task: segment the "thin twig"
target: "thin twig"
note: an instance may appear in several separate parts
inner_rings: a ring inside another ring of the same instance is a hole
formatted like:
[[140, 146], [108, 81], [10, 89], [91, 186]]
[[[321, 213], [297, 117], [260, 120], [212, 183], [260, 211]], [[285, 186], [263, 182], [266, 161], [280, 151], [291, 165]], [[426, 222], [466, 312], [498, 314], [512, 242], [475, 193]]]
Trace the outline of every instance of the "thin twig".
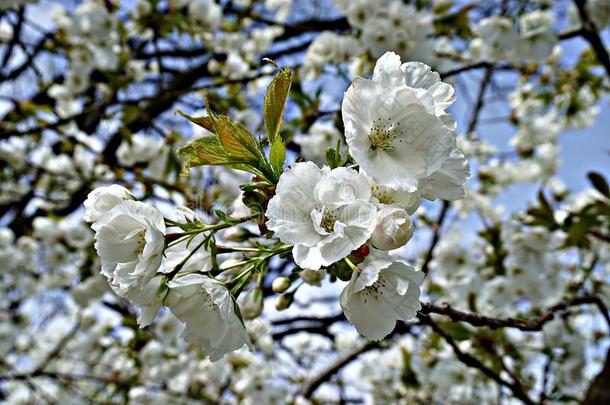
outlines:
[[597, 306], [607, 323], [610, 331], [610, 319], [608, 312], [600, 298], [596, 296], [586, 296], [563, 300], [556, 304], [549, 307], [538, 317], [530, 319], [506, 318], [495, 318], [472, 313], [465, 312], [454, 309], [448, 304], [436, 305], [424, 302], [420, 311], [423, 314], [437, 314], [450, 317], [454, 321], [464, 322], [474, 326], [488, 327], [492, 329], [505, 328], [515, 328], [524, 331], [540, 331], [545, 324], [554, 319], [555, 314], [571, 307], [593, 304]]
[[599, 35], [598, 30], [593, 21], [590, 17], [586, 8], [586, 0], [574, 0], [574, 3], [578, 11], [582, 26], [581, 34], [590, 44], [597, 57], [598, 61], [603, 65], [609, 78], [610, 78], [610, 56]]
[[419, 314], [418, 317], [420, 319], [421, 323], [430, 326], [433, 331], [444, 339], [446, 343], [450, 346], [458, 359], [467, 366], [473, 368], [480, 370], [483, 374], [497, 382], [499, 384], [506, 387], [512, 392], [514, 396], [528, 405], [532, 405], [536, 403], [529, 397], [522, 384], [517, 381], [511, 382], [506, 380], [475, 357], [461, 350], [454, 339], [437, 324], [428, 315]]

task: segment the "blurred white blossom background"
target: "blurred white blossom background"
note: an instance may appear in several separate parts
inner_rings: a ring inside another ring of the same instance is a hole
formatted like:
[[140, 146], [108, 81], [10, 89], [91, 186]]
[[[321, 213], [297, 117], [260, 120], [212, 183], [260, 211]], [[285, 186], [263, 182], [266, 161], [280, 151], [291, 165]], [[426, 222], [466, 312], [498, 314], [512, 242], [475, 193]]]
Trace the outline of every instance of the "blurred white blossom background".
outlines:
[[610, 1], [604, 0], [454, 0], [224, 0], [50, 1], [0, 0], [0, 397], [0, 403], [261, 404], [351, 403], [500, 404], [610, 404], [610, 313], [610, 221], [609, 54]]

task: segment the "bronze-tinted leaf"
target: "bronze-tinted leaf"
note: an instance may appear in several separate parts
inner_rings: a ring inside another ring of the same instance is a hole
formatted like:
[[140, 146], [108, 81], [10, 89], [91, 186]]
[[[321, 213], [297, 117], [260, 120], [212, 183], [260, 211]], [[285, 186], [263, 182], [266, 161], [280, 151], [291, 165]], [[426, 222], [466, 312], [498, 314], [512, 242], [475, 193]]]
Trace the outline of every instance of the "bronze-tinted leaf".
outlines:
[[191, 116], [184, 113], [180, 110], [177, 110], [176, 113], [187, 119], [197, 125], [213, 133], [214, 133], [214, 128], [212, 122], [212, 120], [210, 116]]

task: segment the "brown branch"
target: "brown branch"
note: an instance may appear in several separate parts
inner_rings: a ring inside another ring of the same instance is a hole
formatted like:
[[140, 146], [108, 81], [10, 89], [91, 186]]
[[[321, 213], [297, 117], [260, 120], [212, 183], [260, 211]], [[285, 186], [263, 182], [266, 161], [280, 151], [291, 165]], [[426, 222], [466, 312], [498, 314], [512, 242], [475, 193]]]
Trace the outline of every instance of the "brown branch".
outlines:
[[333, 316], [326, 317], [304, 316], [299, 316], [291, 318], [287, 318], [271, 321], [272, 325], [277, 326], [292, 324], [297, 323], [322, 323], [326, 325], [331, 325], [336, 322], [342, 321], [346, 319], [343, 313], [338, 314]]
[[26, 52], [27, 56], [24, 62], [13, 70], [5, 75], [6, 74], [0, 74], [0, 82], [12, 80], [17, 78], [29, 68], [33, 68], [35, 59], [41, 52], [45, 50], [46, 42], [53, 37], [53, 33], [48, 33], [41, 38], [34, 47], [31, 52]]
[[585, 398], [582, 404], [595, 405], [605, 405], [610, 403], [610, 386], [608, 383], [610, 380], [610, 348], [607, 352], [603, 368], [600, 372], [591, 382], [585, 394]]
[[574, 3], [578, 11], [582, 26], [582, 30], [581, 35], [588, 41], [596, 55], [598, 60], [604, 67], [609, 79], [610, 77], [610, 56], [599, 35], [598, 30], [588, 13], [586, 9], [586, 0], [574, 0]]
[[307, 33], [320, 32], [328, 30], [339, 31], [346, 31], [351, 28], [346, 17], [341, 17], [329, 20], [310, 19], [290, 24], [282, 23], [265, 17], [251, 9], [242, 9], [235, 7], [232, 4], [223, 11], [238, 15], [242, 17], [246, 17], [254, 21], [268, 25], [281, 26], [285, 31], [274, 40], [278, 41], [282, 41]]
[[577, 29], [565, 32], [558, 35], [558, 39], [561, 40], [566, 40], [578, 37], [583, 35], [584, 31], [582, 28], [578, 28], [580, 29]]
[[[610, 331], [610, 317], [607, 309], [603, 302], [598, 296], [592, 295], [563, 300], [545, 309], [541, 315], [529, 319], [517, 318], [496, 318], [458, 310], [445, 303], [438, 305], [422, 301], [420, 313], [425, 315], [434, 314], [446, 316], [457, 322], [464, 322], [476, 327], [487, 327], [491, 329], [508, 328], [513, 328], [525, 331], [540, 331], [544, 325], [553, 319], [556, 314], [569, 308], [586, 305], [596, 305], [607, 323]], [[297, 325], [301, 324], [306, 327], [319, 326], [329, 326], [337, 322], [345, 321], [346, 319], [343, 313], [325, 317], [305, 316], [299, 316], [271, 321], [274, 327], [288, 327], [292, 330], [298, 329]], [[392, 334], [399, 333], [400, 325]]]
[[485, 375], [495, 381], [499, 384], [508, 388], [513, 394], [517, 398], [528, 405], [532, 405], [536, 403], [530, 398], [520, 382], [516, 380], [512, 382], [503, 379], [499, 374], [495, 372], [475, 357], [461, 350], [454, 339], [447, 333], [427, 315], [419, 314], [418, 317], [422, 324], [430, 326], [433, 331], [444, 339], [445, 341], [452, 349], [457, 358], [468, 367], [475, 368], [482, 372]]
[[491, 69], [499, 71], [512, 71], [519, 70], [517, 67], [510, 64], [495, 64], [488, 62], [480, 62], [472, 64], [466, 65], [439, 73], [442, 79], [444, 79], [464, 73], [469, 71], [483, 69]]
[[473, 111], [466, 132], [467, 134], [472, 132], [476, 129], [481, 112], [484, 105], [485, 97], [486, 92], [491, 82], [493, 75], [494, 70], [494, 66], [487, 66], [479, 87], [479, 91]]
[[605, 242], [610, 243], [610, 237], [609, 235], [605, 235], [600, 232], [596, 230], [593, 230], [589, 231], [589, 235], [590, 234], [596, 238]]
[[310, 398], [319, 386], [327, 381], [344, 367], [356, 359], [362, 354], [366, 352], [380, 347], [380, 343], [375, 341], [370, 341], [357, 348], [341, 357], [335, 362], [321, 372], [312, 379], [303, 384], [297, 394], [297, 397]]
[[450, 201], [442, 201], [442, 206], [436, 221], [435, 221], [433, 233], [432, 238], [422, 265], [421, 270], [424, 274], [428, 273], [430, 264], [433, 258], [434, 251], [440, 239], [440, 232], [448, 211], [450, 207]]
[[309, 326], [304, 326], [286, 329], [272, 334], [273, 341], [278, 341], [282, 339], [287, 336], [293, 335], [302, 332], [306, 332], [310, 334], [316, 334], [327, 338], [332, 340], [336, 337], [330, 332], [329, 332], [327, 327], [323, 325], [314, 326], [308, 325]]
[[14, 48], [19, 44], [19, 40], [20, 38], [24, 20], [25, 6], [20, 6], [17, 12], [17, 21], [12, 29], [13, 33], [11, 39], [6, 48], [6, 51], [0, 64], [0, 66], [5, 67], [8, 63], [13, 53]]
[[544, 313], [537, 317], [532, 319], [504, 318], [494, 318], [477, 314], [464, 312], [454, 309], [447, 303], [437, 305], [423, 302], [420, 313], [425, 314], [437, 314], [447, 316], [453, 321], [464, 322], [476, 327], [488, 327], [492, 329], [505, 328], [515, 328], [524, 331], [540, 331], [545, 324], [554, 319], [554, 317], [558, 312], [566, 310], [570, 307], [593, 304], [597, 306], [608, 324], [609, 331], [610, 329], [610, 318], [608, 311], [600, 298], [596, 296], [587, 296], [563, 300], [558, 303], [547, 308]]
[[36, 374], [42, 372], [61, 352], [69, 342], [75, 335], [80, 327], [81, 323], [81, 318], [79, 313], [76, 321], [74, 325], [68, 332], [55, 346], [45, 357], [39, 364], [30, 375]]
[[344, 367], [356, 359], [362, 354], [371, 350], [383, 347], [383, 342], [393, 337], [410, 332], [412, 327], [419, 324], [419, 322], [412, 322], [408, 323], [402, 322], [398, 322], [393, 332], [380, 341], [368, 341], [358, 348], [357, 348], [341, 357], [322, 371], [322, 372], [303, 384], [298, 392], [296, 396], [299, 397], [310, 398], [319, 386], [328, 381]]

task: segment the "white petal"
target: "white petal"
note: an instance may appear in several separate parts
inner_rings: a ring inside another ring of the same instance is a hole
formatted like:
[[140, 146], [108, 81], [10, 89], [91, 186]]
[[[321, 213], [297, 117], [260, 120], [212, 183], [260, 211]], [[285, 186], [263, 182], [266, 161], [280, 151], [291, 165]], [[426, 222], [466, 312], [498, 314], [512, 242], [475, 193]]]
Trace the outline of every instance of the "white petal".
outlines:
[[393, 52], [387, 52], [377, 60], [374, 70], [372, 80], [381, 84], [385, 88], [395, 87], [403, 84], [403, 75], [400, 69], [401, 63], [400, 56]]
[[407, 86], [417, 88], [429, 89], [434, 85], [440, 81], [440, 77], [438, 73], [431, 70], [430, 66], [420, 62], [408, 62], [401, 65], [400, 68], [404, 76], [404, 82]]
[[463, 186], [470, 175], [470, 169], [467, 161], [463, 154], [458, 149], [451, 152], [450, 156], [437, 171], [427, 178], [422, 180], [420, 186], [420, 190], [424, 198], [431, 200], [439, 198], [449, 201], [454, 201], [464, 197], [464, 190]]
[[391, 333], [395, 326], [396, 320], [378, 313], [375, 307], [364, 302], [356, 295], [350, 294], [348, 286], [341, 292], [341, 305], [348, 321], [355, 326], [359, 333], [372, 340], [379, 340]]
[[311, 162], [297, 164], [282, 174], [278, 183], [275, 196], [270, 200], [266, 213], [268, 220], [266, 226], [271, 230], [275, 232], [282, 242], [291, 244], [302, 243], [312, 245], [320, 241], [320, 236], [313, 227], [310, 214], [312, 210], [318, 208], [317, 203], [314, 198], [314, 190], [323, 175], [324, 171]]

